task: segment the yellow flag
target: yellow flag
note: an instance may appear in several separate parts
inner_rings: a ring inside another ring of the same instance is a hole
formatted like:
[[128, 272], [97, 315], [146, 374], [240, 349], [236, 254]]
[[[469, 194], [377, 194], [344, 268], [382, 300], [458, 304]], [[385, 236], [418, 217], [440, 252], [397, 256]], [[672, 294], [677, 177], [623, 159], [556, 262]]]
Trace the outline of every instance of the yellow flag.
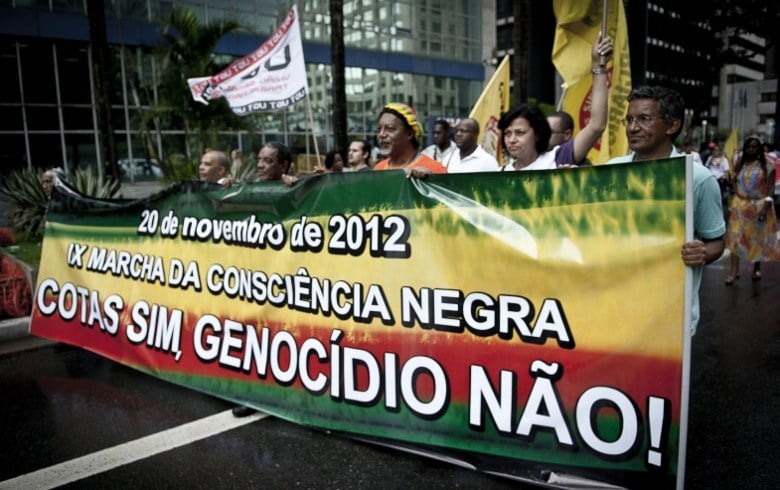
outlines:
[[[590, 119], [592, 85], [591, 64], [591, 50], [600, 30], [604, 2], [600, 0], [583, 1], [577, 0], [552, 0], [557, 22], [556, 32], [552, 54], [552, 60], [564, 81], [563, 110], [572, 115], [575, 123], [575, 135]], [[589, 152], [588, 157], [594, 164], [603, 163], [612, 157], [624, 155], [628, 152], [628, 144], [621, 121], [625, 115], [628, 104], [626, 98], [631, 89], [630, 62], [626, 20], [622, 0], [607, 0], [607, 34], [614, 39], [614, 53], [607, 67], [610, 90], [609, 99], [609, 114], [607, 127], [602, 137]]]
[[498, 122], [502, 114], [509, 109], [510, 72], [509, 57], [505, 56], [483, 91], [470, 113], [469, 117], [476, 119], [480, 126], [480, 134], [478, 139], [485, 151], [494, 156], [500, 162], [502, 162], [499, 139]]
[[732, 168], [734, 164], [734, 155], [738, 148], [738, 128], [733, 128], [728, 138], [724, 144], [723, 149], [724, 150], [723, 154], [729, 161]]

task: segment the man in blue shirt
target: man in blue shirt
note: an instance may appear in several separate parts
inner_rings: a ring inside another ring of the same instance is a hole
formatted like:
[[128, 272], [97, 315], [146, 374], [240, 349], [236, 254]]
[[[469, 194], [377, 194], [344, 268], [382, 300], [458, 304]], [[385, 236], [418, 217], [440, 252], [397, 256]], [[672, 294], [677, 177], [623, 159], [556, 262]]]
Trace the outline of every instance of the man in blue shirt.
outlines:
[[[684, 102], [680, 94], [674, 90], [658, 86], [642, 86], [632, 90], [627, 97], [629, 105], [624, 123], [631, 152], [625, 156], [611, 159], [606, 163], [621, 163], [635, 161], [663, 159], [685, 155], [675, 149], [674, 141], [681, 132], [684, 118]], [[694, 224], [694, 240], [684, 243], [681, 253], [683, 263], [693, 269], [693, 301], [691, 309], [691, 335], [695, 334], [699, 316], [699, 293], [703, 266], [720, 258], [724, 249], [725, 224], [723, 218], [720, 189], [714, 175], [701, 164], [693, 164]]]

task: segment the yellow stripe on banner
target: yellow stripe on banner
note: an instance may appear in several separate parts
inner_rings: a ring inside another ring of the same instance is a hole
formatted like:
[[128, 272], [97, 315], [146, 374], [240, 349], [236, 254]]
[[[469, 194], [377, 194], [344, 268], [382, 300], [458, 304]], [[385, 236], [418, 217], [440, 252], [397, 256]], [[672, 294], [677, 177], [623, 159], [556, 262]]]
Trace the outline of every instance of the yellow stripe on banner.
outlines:
[[[631, 203], [609, 203], [501, 211], [509, 216], [522, 213], [522, 219], [504, 220], [516, 227], [503, 229], [490, 224], [491, 234], [474, 236], [460, 228], [444, 234], [442, 223], [452, 223], [456, 219], [449, 208], [403, 212], [415, 223], [409, 241], [414, 251], [414, 260], [377, 259], [367, 254], [359, 256], [291, 252], [288, 247], [274, 252], [249, 247], [236, 254], [236, 246], [193, 241], [149, 239], [132, 246], [140, 260], [145, 260], [146, 276], [128, 280], [123, 274], [87, 270], [92, 254], [128, 249], [126, 239], [105, 240], [97, 227], [89, 250], [84, 253], [81, 267], [69, 267], [64, 259], [70, 242], [64, 238], [46, 238], [41, 267], [60, 282], [69, 281], [105, 296], [119, 293], [128, 307], [141, 300], [183, 310], [196, 318], [208, 313], [260, 326], [275, 323], [326, 331], [335, 328], [365, 336], [366, 326], [353, 321], [354, 314], [343, 320], [332, 314], [327, 316], [289, 307], [285, 302], [256, 301], [252, 295], [305, 294], [313, 297], [313, 285], [332, 288], [339, 281], [348, 293], [337, 295], [337, 302], [358, 309], [371, 285], [380, 284], [394, 318], [394, 326], [387, 326], [375, 318], [369, 325], [395, 335], [421, 335], [422, 326], [401, 327], [401, 290], [406, 286], [417, 292], [425, 288], [450, 289], [468, 295], [479, 291], [495, 299], [504, 294], [527, 298], [538, 315], [545, 299], [559, 299], [578, 349], [597, 351], [619, 351], [665, 358], [673, 356], [677, 340], [681, 341], [683, 313], [679, 296], [684, 289], [671, 286], [685, 280], [678, 259], [679, 243], [670, 238], [654, 240], [646, 234], [611, 236], [598, 231], [608, 223], [589, 223], [589, 234], [576, 229], [562, 230], [548, 236], [538, 234], [547, 222], [577, 224], [585, 220], [612, 219]], [[435, 342], [507, 342], [498, 338], [443, 332], [431, 337]], [[532, 249], [518, 241], [521, 231], [518, 222], [534, 228]], [[643, 250], [640, 262], [635, 255], [614, 257], [608, 250]], [[664, 202], [650, 201], [657, 213], [663, 214]], [[162, 277], [150, 277], [158, 268]], [[453, 267], [452, 256], [457, 256], [457, 267]], [[522, 342], [515, 333], [511, 342]], [[116, 263], [107, 257], [100, 263]], [[269, 286], [272, 275], [279, 281]], [[223, 265], [219, 257], [230, 257]], [[604, 208], [591, 214], [594, 206]]]

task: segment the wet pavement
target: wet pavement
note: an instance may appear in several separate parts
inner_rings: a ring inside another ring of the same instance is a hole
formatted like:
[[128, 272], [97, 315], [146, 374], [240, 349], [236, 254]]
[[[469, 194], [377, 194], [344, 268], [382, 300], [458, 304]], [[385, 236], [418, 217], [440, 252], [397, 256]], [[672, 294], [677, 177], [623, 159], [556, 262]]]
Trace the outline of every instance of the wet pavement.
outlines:
[[[235, 422], [228, 402], [169, 384], [75, 347], [24, 338], [0, 341], [0, 389], [4, 402], [0, 406], [0, 439], [3, 449], [0, 459], [0, 488], [17, 488], [24, 483], [32, 488], [47, 488], [69, 482], [57, 474], [48, 486], [40, 473], [35, 479], [29, 475], [95, 452], [138, 441], [147, 436], [161, 438], [164, 443], [175, 436], [160, 432], [215, 416], [223, 427], [216, 434], [196, 437], [176, 447], [154, 452], [150, 441], [132, 449], [137, 457], [64, 486], [76, 488], [247, 488], [266, 487], [337, 488], [530, 488], [521, 484], [454, 465], [295, 425], [272, 417], [252, 419], [247, 424], [224, 429]], [[701, 292], [702, 318], [693, 342], [686, 481], [688, 489], [738, 488], [753, 489], [776, 488], [780, 473], [775, 461], [780, 442], [780, 320], [780, 263], [764, 263], [764, 280], [751, 282], [748, 263], [743, 267], [742, 276], [732, 287], [724, 286], [729, 264], [727, 256], [706, 268]], [[76, 465], [86, 466], [98, 463], [77, 461]], [[106, 459], [120, 459], [113, 451]], [[20, 344], [34, 340], [29, 349]]]
[[762, 266], [763, 280], [751, 281], [751, 264], [742, 264], [741, 277], [731, 286], [723, 285], [730, 268], [729, 259], [725, 257], [705, 270], [701, 294], [702, 318], [696, 335], [693, 340], [688, 440], [688, 488], [734, 488], [757, 489], [779, 488], [780, 468], [775, 462], [780, 446], [780, 311], [780, 263], [766, 263]]
[[[164, 382], [80, 349], [60, 344], [0, 356], [0, 391], [7, 403], [0, 404], [0, 439], [5, 450], [0, 458], [0, 488], [48, 488], [46, 481], [67, 482], [68, 470], [54, 471], [55, 475], [29, 476], [32, 472], [126, 443], [217, 414], [222, 416], [224, 425], [238, 421], [230, 412], [232, 405], [222, 400]], [[88, 476], [69, 485], [74, 488], [266, 488], [406, 488], [410, 485], [434, 488], [513, 488], [510, 482], [456, 466], [383, 448], [268, 417], [204, 438]], [[85, 472], [122, 457], [120, 453], [80, 463]], [[152, 442], [133, 449], [137, 456], [151, 451]], [[22, 474], [21, 480], [7, 481]]]

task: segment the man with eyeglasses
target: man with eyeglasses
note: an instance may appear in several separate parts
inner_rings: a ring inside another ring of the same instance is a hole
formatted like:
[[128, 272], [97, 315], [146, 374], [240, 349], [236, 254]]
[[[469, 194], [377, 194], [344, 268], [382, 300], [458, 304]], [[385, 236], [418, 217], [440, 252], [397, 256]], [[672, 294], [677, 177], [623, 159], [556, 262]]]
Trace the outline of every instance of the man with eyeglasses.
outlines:
[[478, 121], [472, 118], [464, 118], [457, 124], [454, 139], [457, 146], [458, 150], [450, 154], [443, 163], [449, 173], [483, 172], [496, 171], [499, 169], [497, 160], [483, 149], [478, 143], [478, 137], [480, 129]]
[[[608, 164], [661, 159], [683, 156], [674, 145], [674, 141], [681, 132], [684, 119], [684, 101], [680, 94], [674, 90], [659, 86], [642, 86], [632, 90], [627, 97], [629, 104], [626, 117], [623, 121], [631, 152], [627, 155], [609, 160]], [[694, 240], [685, 243], [680, 253], [684, 264], [693, 269], [693, 302], [691, 310], [691, 335], [695, 334], [699, 316], [699, 291], [702, 275], [702, 266], [720, 258], [724, 249], [725, 224], [723, 218], [720, 190], [714, 175], [702, 165], [693, 164], [694, 219]]]

